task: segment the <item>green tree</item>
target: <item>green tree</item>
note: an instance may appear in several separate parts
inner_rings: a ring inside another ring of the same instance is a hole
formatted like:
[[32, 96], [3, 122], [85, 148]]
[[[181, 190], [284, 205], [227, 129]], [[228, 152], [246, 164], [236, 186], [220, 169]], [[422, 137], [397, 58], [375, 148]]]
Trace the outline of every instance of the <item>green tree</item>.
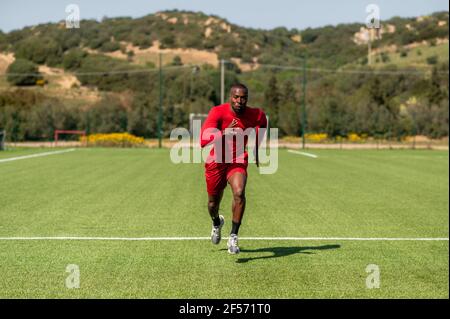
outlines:
[[427, 91], [427, 97], [430, 103], [433, 104], [439, 104], [441, 100], [445, 97], [443, 92], [441, 89], [440, 80], [437, 68], [435, 66], [432, 71], [432, 74], [430, 80], [429, 88]]
[[324, 98], [320, 103], [321, 103], [319, 111], [318, 126], [322, 129], [319, 131], [327, 133], [330, 137], [345, 136], [348, 132], [347, 128], [349, 123], [346, 120], [347, 113], [343, 104], [343, 102], [339, 97], [334, 95], [331, 95]]
[[123, 105], [116, 99], [112, 97], [106, 97], [95, 105], [89, 110], [90, 127], [90, 131], [94, 133], [102, 133], [125, 132], [127, 131], [127, 113]]
[[129, 62], [133, 61], [133, 59], [135, 55], [134, 51], [132, 50], [131, 50], [127, 52], [127, 59]]
[[24, 59], [16, 59], [7, 69], [7, 81], [14, 85], [20, 86], [35, 85], [37, 80], [42, 79], [42, 77], [38, 71], [38, 66], [32, 62]]
[[0, 51], [6, 51], [6, 50], [8, 46], [8, 44], [7, 39], [5, 34], [0, 30]]
[[296, 96], [296, 91], [291, 80], [287, 80], [283, 85], [282, 92], [280, 96], [278, 125], [280, 130], [280, 136], [286, 135], [295, 136], [300, 135], [300, 104]]
[[0, 113], [0, 120], [3, 126], [7, 133], [8, 139], [14, 142], [21, 141], [24, 139], [26, 126], [24, 121], [25, 113], [20, 106], [8, 105], [3, 108]]
[[88, 54], [88, 53], [83, 50], [79, 49], [74, 49], [67, 51], [63, 58], [63, 68], [67, 70], [76, 70], [80, 68], [83, 60]]
[[120, 50], [120, 44], [117, 42], [113, 42], [110, 41], [103, 43], [101, 47], [100, 46], [100, 51], [105, 52], [113, 52], [119, 50]]
[[128, 132], [137, 136], [148, 137], [157, 137], [157, 120], [158, 110], [157, 99], [151, 99], [146, 95], [141, 93], [135, 95], [131, 109], [128, 113], [128, 119], [127, 128]]
[[267, 88], [265, 92], [264, 98], [264, 102], [267, 108], [267, 112], [269, 116], [271, 124], [270, 123], [271, 127], [278, 127], [279, 111], [280, 95], [276, 75], [272, 74], [267, 85]]
[[426, 61], [427, 61], [428, 64], [433, 65], [437, 64], [438, 62], [438, 56], [436, 55], [432, 55], [434, 56], [427, 57]]
[[161, 48], [169, 48], [174, 47], [176, 40], [175, 36], [171, 33], [166, 33], [168, 34], [164, 34], [161, 39]]
[[38, 64], [47, 64], [50, 66], [55, 66], [61, 62], [63, 57], [63, 51], [60, 44], [56, 40], [46, 36], [44, 37], [30, 37], [23, 40], [19, 42], [15, 45], [15, 54], [17, 58], [21, 58], [29, 60], [34, 62]]
[[176, 55], [173, 59], [173, 61], [171, 63], [172, 66], [182, 66], [183, 64], [181, 59], [180, 56]]

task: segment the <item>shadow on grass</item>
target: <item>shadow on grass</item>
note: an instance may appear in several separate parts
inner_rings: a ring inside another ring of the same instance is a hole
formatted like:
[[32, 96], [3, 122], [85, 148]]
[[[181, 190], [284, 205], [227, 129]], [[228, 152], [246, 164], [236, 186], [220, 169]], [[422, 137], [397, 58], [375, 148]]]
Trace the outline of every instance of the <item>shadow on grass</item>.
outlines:
[[238, 263], [244, 263], [260, 259], [266, 259], [283, 257], [292, 255], [300, 253], [303, 254], [315, 254], [314, 250], [315, 251], [337, 249], [342, 246], [336, 244], [332, 245], [313, 246], [301, 247], [273, 247], [254, 249], [241, 249], [240, 252], [243, 253], [262, 253], [267, 252], [272, 253], [272, 255], [266, 256], [251, 257], [245, 258], [240, 258], [235, 261]]

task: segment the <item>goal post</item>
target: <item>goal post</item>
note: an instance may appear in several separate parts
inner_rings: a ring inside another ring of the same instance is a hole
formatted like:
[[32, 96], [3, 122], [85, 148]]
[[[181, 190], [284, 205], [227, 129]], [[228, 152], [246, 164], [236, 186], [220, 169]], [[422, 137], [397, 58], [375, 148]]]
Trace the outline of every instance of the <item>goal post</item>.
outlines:
[[77, 130], [55, 130], [54, 133], [54, 145], [56, 148], [59, 138], [60, 135], [69, 135], [67, 134], [75, 135], [79, 135], [84, 137], [86, 136], [86, 132], [85, 131]]

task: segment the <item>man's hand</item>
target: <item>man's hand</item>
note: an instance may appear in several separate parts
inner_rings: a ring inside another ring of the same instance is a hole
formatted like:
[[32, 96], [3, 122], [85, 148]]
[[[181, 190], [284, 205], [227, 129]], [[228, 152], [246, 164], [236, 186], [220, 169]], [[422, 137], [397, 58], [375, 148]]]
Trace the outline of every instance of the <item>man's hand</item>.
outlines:
[[237, 126], [238, 122], [236, 119], [237, 118], [233, 118], [232, 122], [230, 124], [227, 128], [233, 128]]
[[224, 135], [235, 135], [238, 133], [233, 130], [229, 130], [235, 128], [238, 124], [238, 120], [237, 122], [236, 118], [233, 118], [232, 122], [229, 125], [224, 131]]

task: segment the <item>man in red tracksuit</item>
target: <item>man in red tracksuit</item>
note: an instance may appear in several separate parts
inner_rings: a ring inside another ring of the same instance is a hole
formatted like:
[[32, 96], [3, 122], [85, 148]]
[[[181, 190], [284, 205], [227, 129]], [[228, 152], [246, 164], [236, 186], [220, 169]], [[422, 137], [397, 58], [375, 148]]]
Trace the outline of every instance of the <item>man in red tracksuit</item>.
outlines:
[[[243, 143], [238, 143], [239, 139], [236, 135], [242, 134], [247, 129], [253, 129], [266, 128], [267, 120], [263, 111], [258, 108], [247, 107], [248, 89], [244, 84], [234, 84], [230, 91], [230, 102], [212, 108], [201, 130], [201, 148], [213, 142], [214, 146], [205, 164], [205, 173], [208, 196], [208, 210], [213, 222], [211, 238], [213, 244], [219, 244], [221, 237], [221, 230], [224, 224], [224, 217], [218, 214], [223, 192], [228, 182], [232, 190], [233, 195], [232, 208], [232, 226], [230, 236], [227, 244], [229, 253], [234, 254], [239, 253], [238, 240], [238, 233], [246, 205], [245, 190], [247, 178], [248, 154], [245, 148], [249, 137], [244, 134]], [[222, 145], [222, 150], [215, 149], [217, 145]], [[216, 145], [218, 139], [222, 143]], [[258, 137], [256, 142], [258, 146]]]

